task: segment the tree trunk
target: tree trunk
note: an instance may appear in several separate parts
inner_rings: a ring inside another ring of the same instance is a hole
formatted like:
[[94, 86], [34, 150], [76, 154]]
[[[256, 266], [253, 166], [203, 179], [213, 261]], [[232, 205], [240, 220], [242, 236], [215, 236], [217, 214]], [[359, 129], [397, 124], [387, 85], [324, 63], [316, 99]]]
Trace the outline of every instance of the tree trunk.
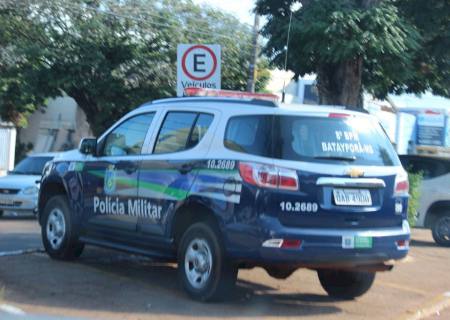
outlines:
[[104, 118], [101, 114], [99, 109], [96, 103], [91, 99], [82, 91], [74, 90], [69, 91], [71, 92], [67, 92], [69, 96], [73, 98], [76, 102], [79, 107], [83, 110], [86, 116], [86, 119], [93, 133], [96, 137], [100, 136], [104, 129]]
[[[359, 108], [363, 108], [362, 68], [363, 64], [363, 59], [360, 55], [351, 59], [334, 64], [324, 64], [319, 67], [317, 73], [317, 80], [319, 95], [319, 100], [320, 104], [331, 105], [339, 105]], [[359, 6], [364, 10], [367, 10], [375, 6], [379, 5], [382, 0], [360, 0]]]
[[329, 105], [340, 105], [358, 108], [362, 108], [362, 65], [363, 61], [361, 56], [356, 58], [335, 64], [327, 64], [320, 67], [317, 74], [317, 80], [319, 95], [319, 100], [320, 104]]

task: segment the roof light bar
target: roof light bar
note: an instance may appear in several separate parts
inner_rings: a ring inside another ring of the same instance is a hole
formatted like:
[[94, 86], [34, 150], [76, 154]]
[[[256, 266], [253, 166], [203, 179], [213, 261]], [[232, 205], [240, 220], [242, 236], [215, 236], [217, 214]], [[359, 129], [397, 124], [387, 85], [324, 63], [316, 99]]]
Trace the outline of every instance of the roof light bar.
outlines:
[[274, 102], [278, 102], [278, 96], [274, 94], [262, 93], [253, 93], [238, 91], [226, 90], [208, 89], [192, 87], [189, 87], [184, 90], [186, 96], [207, 97], [225, 97], [229, 98], [250, 99], [254, 99], [265, 100]]
[[330, 113], [328, 117], [331, 118], [346, 118], [350, 116], [349, 114], [341, 113]]

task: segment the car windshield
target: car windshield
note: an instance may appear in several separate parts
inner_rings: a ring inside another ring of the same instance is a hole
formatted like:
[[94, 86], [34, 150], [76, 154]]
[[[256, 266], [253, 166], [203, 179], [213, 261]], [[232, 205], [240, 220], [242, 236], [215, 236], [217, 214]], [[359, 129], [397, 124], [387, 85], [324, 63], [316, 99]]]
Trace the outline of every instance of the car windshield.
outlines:
[[44, 167], [47, 162], [52, 160], [53, 158], [54, 157], [49, 157], [31, 156], [33, 157], [28, 157], [19, 162], [11, 173], [12, 174], [38, 175], [41, 175]]

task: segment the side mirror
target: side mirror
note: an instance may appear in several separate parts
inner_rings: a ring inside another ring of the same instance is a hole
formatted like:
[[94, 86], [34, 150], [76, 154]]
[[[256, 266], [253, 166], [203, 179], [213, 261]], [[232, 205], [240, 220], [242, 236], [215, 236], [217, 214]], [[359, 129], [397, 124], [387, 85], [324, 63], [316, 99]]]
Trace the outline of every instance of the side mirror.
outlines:
[[79, 152], [86, 155], [94, 155], [94, 157], [97, 153], [97, 139], [95, 138], [83, 138], [80, 142], [79, 148]]

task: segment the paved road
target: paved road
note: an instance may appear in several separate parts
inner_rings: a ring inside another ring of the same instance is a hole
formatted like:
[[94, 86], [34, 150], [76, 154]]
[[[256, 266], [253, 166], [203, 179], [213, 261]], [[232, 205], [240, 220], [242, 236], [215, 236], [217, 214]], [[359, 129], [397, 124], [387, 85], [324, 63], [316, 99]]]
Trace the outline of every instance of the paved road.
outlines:
[[[1, 304], [17, 307], [27, 313], [88, 319], [224, 319], [278, 319], [307, 317], [314, 319], [420, 319], [419, 314], [435, 319], [446, 319], [437, 315], [436, 311], [450, 305], [450, 249], [437, 247], [433, 242], [428, 230], [414, 230], [411, 253], [407, 259], [397, 265], [392, 272], [380, 273], [372, 290], [361, 298], [354, 301], [338, 301], [328, 298], [320, 287], [315, 272], [301, 269], [285, 281], [272, 279], [261, 268], [240, 271], [236, 294], [224, 303], [204, 304], [190, 301], [178, 287], [175, 265], [156, 263], [146, 258], [88, 247], [77, 262], [59, 262], [50, 260], [44, 253], [37, 253], [0, 257], [0, 295], [4, 295]], [[15, 250], [21, 248], [35, 248], [40, 246], [39, 229], [35, 220], [1, 220], [0, 221], [0, 250]], [[448, 311], [443, 311], [442, 316], [449, 315]]]
[[0, 219], [0, 253], [2, 252], [29, 249], [41, 248], [42, 246], [40, 231], [37, 221], [34, 217], [8, 217]]

